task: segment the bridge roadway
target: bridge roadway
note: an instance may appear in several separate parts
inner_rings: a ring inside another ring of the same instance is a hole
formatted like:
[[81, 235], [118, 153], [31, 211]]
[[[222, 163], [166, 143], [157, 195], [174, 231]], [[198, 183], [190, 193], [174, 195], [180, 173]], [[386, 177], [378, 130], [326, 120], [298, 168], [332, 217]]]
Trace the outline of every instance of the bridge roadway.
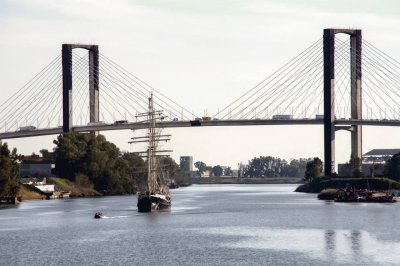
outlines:
[[[321, 125], [324, 123], [323, 119], [254, 119], [250, 120], [209, 120], [205, 121], [201, 120], [183, 121], [166, 121], [157, 123], [157, 127], [162, 128], [190, 127], [207, 126], [245, 126], [268, 125]], [[72, 128], [73, 132], [107, 131], [112, 130], [119, 130], [130, 129], [134, 130], [147, 128], [149, 124], [142, 122], [130, 122], [132, 123], [116, 124], [105, 124], [82, 126], [76, 126]], [[38, 129], [26, 131], [13, 131], [0, 133], [0, 139], [9, 139], [29, 137], [51, 135], [57, 135], [62, 133], [62, 127], [58, 127], [54, 128]], [[400, 126], [400, 120], [376, 120], [378, 119], [370, 120], [337, 119], [335, 122], [339, 129], [346, 129], [346, 126], [354, 125], [377, 126]]]

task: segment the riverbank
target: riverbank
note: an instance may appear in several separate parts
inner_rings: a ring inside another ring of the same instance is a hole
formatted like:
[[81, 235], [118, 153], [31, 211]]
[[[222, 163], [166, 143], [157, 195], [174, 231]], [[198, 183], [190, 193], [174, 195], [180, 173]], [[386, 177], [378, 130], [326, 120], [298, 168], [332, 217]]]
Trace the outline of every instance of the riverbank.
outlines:
[[[193, 184], [205, 184], [203, 185], [212, 184], [244, 184], [242, 185], [251, 184], [298, 184], [303, 182], [301, 178], [295, 177], [262, 177], [246, 178], [224, 177], [214, 177], [208, 178], [202, 177], [190, 178], [190, 183], [184, 184], [179, 186], [189, 186]], [[55, 177], [48, 179], [48, 184], [53, 184], [56, 191], [66, 191], [70, 192], [70, 197], [89, 197], [104, 196], [104, 194], [94, 189], [92, 184], [78, 184], [67, 179]], [[27, 185], [21, 184], [20, 190], [17, 197], [19, 201], [32, 200], [39, 200], [46, 199], [47, 194], [43, 192], [31, 185]]]
[[348, 186], [353, 187], [356, 189], [365, 189], [386, 191], [391, 189], [394, 190], [400, 190], [400, 183], [391, 179], [383, 177], [375, 178], [371, 177], [355, 178], [329, 177], [319, 177], [310, 182], [303, 184], [296, 188], [295, 192], [315, 193], [319, 193], [325, 189], [338, 189], [345, 188]]
[[259, 177], [247, 178], [227, 177], [196, 177], [191, 179], [191, 184], [298, 184], [303, 182], [301, 178], [295, 177]]
[[54, 185], [57, 191], [69, 191], [70, 193], [70, 197], [85, 197], [102, 196], [103, 194], [98, 191], [94, 189], [92, 184], [87, 184], [81, 185], [71, 181], [67, 179], [54, 177], [49, 179], [49, 183]]
[[[88, 197], [101, 196], [103, 194], [94, 189], [92, 185], [79, 185], [73, 182], [66, 179], [60, 178], [48, 178], [48, 184], [53, 184], [55, 188], [55, 191], [63, 191], [68, 192], [70, 197]], [[18, 201], [35, 200], [43, 200], [48, 198], [53, 193], [47, 193], [40, 190], [33, 185], [25, 184], [20, 184], [20, 187], [17, 196]]]
[[46, 199], [46, 197], [45, 193], [44, 193], [35, 187], [31, 185], [23, 184], [21, 184], [17, 195], [17, 199], [18, 201], [35, 200], [42, 200]]

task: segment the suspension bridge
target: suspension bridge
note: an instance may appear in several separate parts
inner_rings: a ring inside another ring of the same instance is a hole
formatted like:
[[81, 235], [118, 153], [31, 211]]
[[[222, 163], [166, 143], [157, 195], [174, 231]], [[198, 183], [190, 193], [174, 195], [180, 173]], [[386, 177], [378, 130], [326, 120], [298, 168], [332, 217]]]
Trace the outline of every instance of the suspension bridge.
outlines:
[[400, 126], [400, 63], [364, 39], [360, 30], [346, 29], [325, 29], [322, 37], [280, 68], [210, 117], [199, 117], [125, 69], [109, 58], [100, 53], [98, 45], [66, 44], [62, 45], [62, 53], [55, 58], [26, 84], [0, 105], [0, 139], [5, 139], [60, 134], [68, 132], [82, 132], [148, 128], [147, 124], [138, 120], [138, 114], [147, 112], [149, 93], [153, 93], [155, 107], [166, 114], [164, 120], [158, 123], [158, 127], [237, 126], [266, 125], [314, 125], [319, 124], [324, 126], [324, 167], [326, 176], [334, 173], [335, 147], [335, 130], [348, 130], [351, 134], [351, 153], [356, 158], [362, 158], [362, 126]]

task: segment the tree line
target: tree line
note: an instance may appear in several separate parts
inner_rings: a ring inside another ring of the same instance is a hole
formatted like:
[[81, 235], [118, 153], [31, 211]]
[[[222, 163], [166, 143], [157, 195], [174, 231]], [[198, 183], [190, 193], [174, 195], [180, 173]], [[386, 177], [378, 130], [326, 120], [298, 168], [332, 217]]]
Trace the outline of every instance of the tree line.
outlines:
[[[55, 174], [59, 177], [65, 178], [82, 185], [92, 186], [98, 191], [104, 194], [127, 194], [136, 192], [139, 186], [146, 183], [147, 170], [145, 161], [139, 155], [132, 153], [121, 154], [119, 149], [102, 135], [71, 133], [60, 135], [54, 142], [55, 146], [53, 154], [45, 150], [40, 150], [44, 157], [54, 157], [55, 163]], [[319, 158], [307, 159], [303, 158], [287, 161], [273, 156], [260, 156], [249, 160], [247, 164], [239, 164], [239, 177], [303, 177], [307, 181], [322, 175], [323, 171], [323, 163]], [[18, 192], [19, 160], [24, 156], [18, 155], [15, 147], [11, 152], [6, 143], [0, 142], [0, 196], [13, 196]], [[166, 172], [179, 184], [187, 183], [185, 173], [171, 157], [162, 157], [161, 162]], [[389, 178], [400, 181], [400, 153], [392, 156], [386, 163], [384, 167], [384, 173]], [[208, 170], [215, 176], [232, 175], [231, 167], [225, 168], [219, 165], [209, 167], [203, 162], [199, 161], [194, 164], [200, 173]], [[349, 167], [359, 164], [359, 160], [352, 159], [349, 163]]]
[[[304, 181], [309, 181], [316, 177], [323, 175], [323, 162], [318, 157], [306, 159], [305, 158], [293, 159], [288, 162], [286, 160], [270, 156], [260, 156], [249, 160], [247, 164], [239, 164], [238, 177], [304, 177]], [[391, 179], [400, 181], [400, 153], [394, 155], [383, 165], [384, 169], [384, 175]], [[194, 164], [200, 174], [208, 170], [214, 176], [218, 177], [223, 175], [228, 176], [232, 175], [232, 171], [229, 167], [224, 169], [219, 165], [212, 167], [206, 165], [203, 161], [199, 161]], [[360, 177], [364, 174], [358, 170], [362, 162], [359, 158], [355, 158], [351, 157], [349, 162], [344, 165], [344, 175], [350, 177]]]
[[198, 174], [201, 176], [203, 173], [207, 171], [213, 176], [219, 177], [225, 175], [225, 176], [229, 176], [233, 174], [232, 173], [231, 167], [229, 167], [223, 168], [222, 166], [218, 165], [211, 167], [213, 166], [207, 166], [206, 163], [205, 163], [201, 161], [198, 161], [194, 163], [195, 166], [198, 170]]
[[[307, 159], [303, 158], [299, 159], [293, 159], [289, 161], [275, 157], [269, 156], [260, 156], [249, 160], [247, 164], [240, 163], [238, 171], [238, 177], [303, 177], [305, 173], [306, 169], [307, 162], [312, 161], [312, 159]], [[201, 161], [195, 162], [195, 167], [197, 168], [200, 175], [206, 171], [208, 171], [214, 176], [218, 177], [223, 175], [227, 176], [231, 176], [233, 172], [231, 168], [229, 167], [224, 168], [218, 165], [212, 167]]]
[[[66, 133], [58, 136], [54, 142], [55, 146], [53, 154], [44, 149], [40, 151], [44, 157], [53, 157], [55, 164], [55, 175], [72, 181], [81, 186], [91, 186], [102, 194], [112, 195], [119, 194], [130, 194], [135, 193], [140, 185], [147, 184], [147, 165], [144, 159], [136, 153], [126, 153], [122, 154], [116, 145], [106, 140], [104, 136], [91, 133], [86, 134], [72, 133]], [[19, 161], [23, 156], [17, 154], [17, 149], [9, 151], [7, 143], [0, 143], [0, 195], [6, 196], [16, 195], [18, 191]], [[160, 158], [163, 169], [179, 184], [186, 182], [186, 176], [175, 161], [169, 157]]]
[[289, 162], [284, 159], [279, 158], [270, 156], [260, 156], [249, 160], [247, 164], [241, 165], [240, 173], [242, 177], [303, 177], [306, 170], [306, 163], [312, 159], [299, 158], [301, 159], [291, 159]]

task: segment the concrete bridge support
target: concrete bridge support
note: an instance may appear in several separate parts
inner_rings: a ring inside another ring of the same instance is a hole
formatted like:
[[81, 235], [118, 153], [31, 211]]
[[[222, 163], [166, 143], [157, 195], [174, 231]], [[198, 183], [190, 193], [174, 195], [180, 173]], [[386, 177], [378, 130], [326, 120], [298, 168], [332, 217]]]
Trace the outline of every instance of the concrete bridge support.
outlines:
[[[350, 39], [351, 49], [350, 54], [351, 52], [351, 119], [362, 119], [362, 101], [361, 80], [362, 74], [361, 59], [361, 53], [362, 39], [361, 30], [355, 30]], [[362, 125], [352, 125], [351, 136], [351, 153], [352, 157], [356, 158], [361, 159], [362, 155]], [[361, 171], [361, 165], [360, 160], [356, 160], [355, 168]]]
[[99, 122], [99, 60], [98, 45], [63, 44], [62, 46], [62, 58], [63, 80], [63, 132], [70, 132], [73, 125], [72, 116], [73, 118], [72, 91], [73, 86], [72, 81], [72, 50], [78, 48], [84, 49], [88, 50], [89, 56], [89, 100], [90, 122]]
[[[324, 167], [326, 176], [332, 175], [335, 171], [335, 99], [334, 95], [335, 77], [335, 36], [338, 32], [350, 35], [351, 57], [350, 67], [351, 71], [351, 119], [362, 119], [361, 82], [361, 41], [362, 39], [361, 30], [337, 29], [324, 29], [323, 41], [324, 61]], [[351, 125], [351, 153], [354, 158], [361, 158], [362, 154], [362, 130], [361, 125]], [[355, 166], [360, 170], [362, 165]]]

